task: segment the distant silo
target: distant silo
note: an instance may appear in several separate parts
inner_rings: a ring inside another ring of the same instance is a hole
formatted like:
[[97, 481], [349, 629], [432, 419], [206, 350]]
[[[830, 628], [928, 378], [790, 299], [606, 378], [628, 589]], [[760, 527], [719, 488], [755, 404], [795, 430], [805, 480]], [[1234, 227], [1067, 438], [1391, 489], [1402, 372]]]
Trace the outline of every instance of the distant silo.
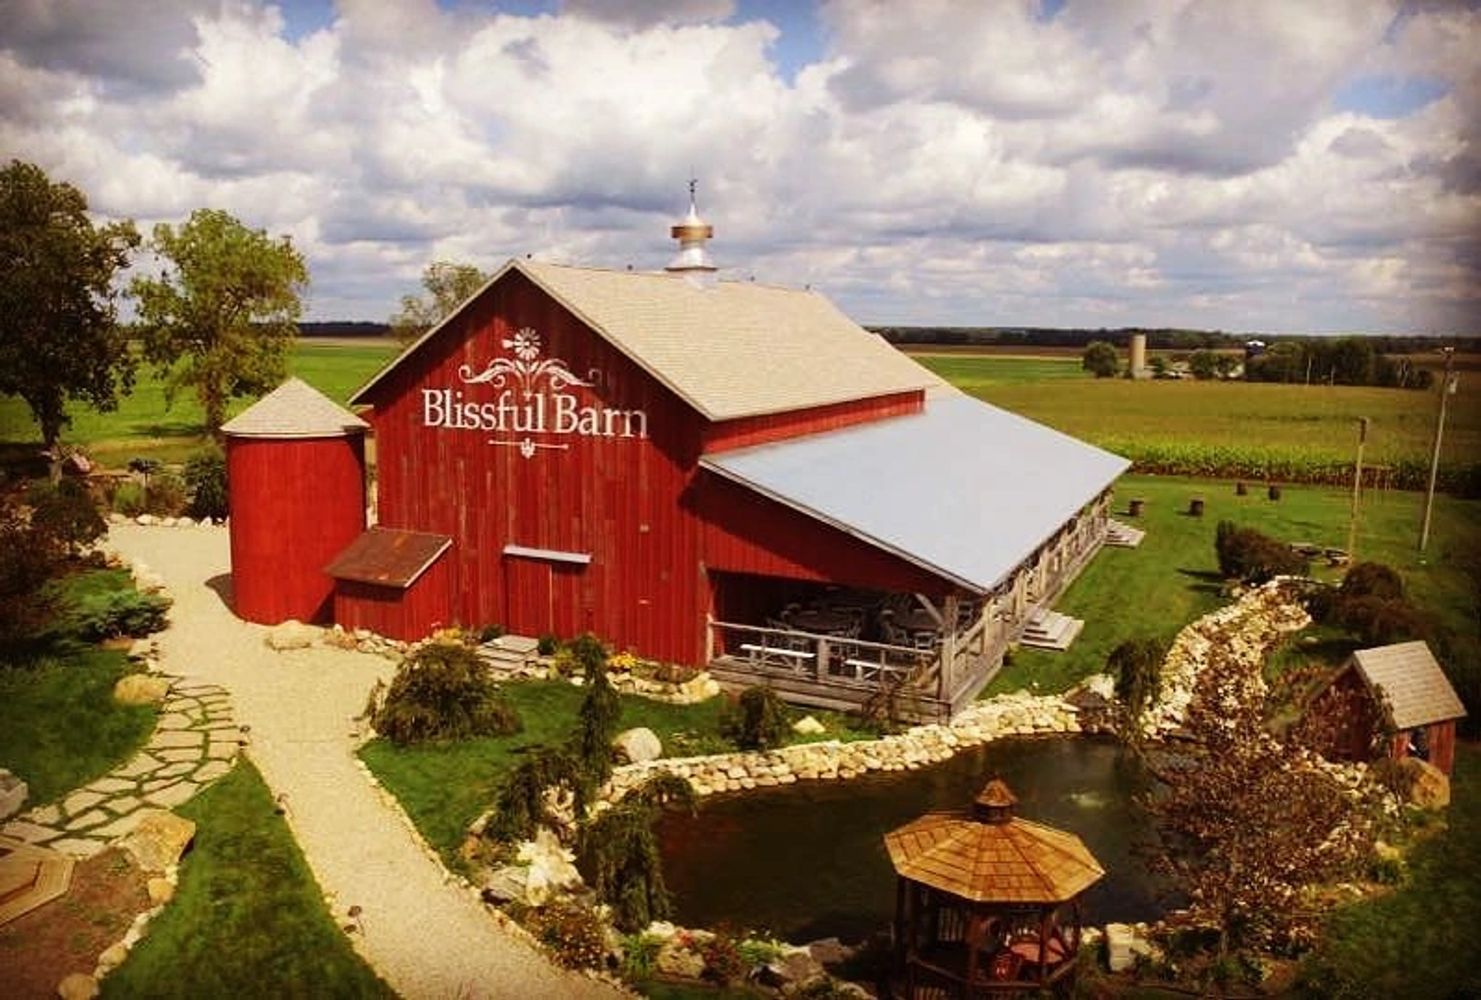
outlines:
[[1148, 374], [1146, 359], [1147, 338], [1145, 333], [1132, 333], [1130, 340], [1130, 360], [1129, 369], [1132, 379], [1146, 378]]
[[322, 569], [365, 529], [366, 498], [364, 440], [367, 424], [299, 379], [293, 377], [223, 426], [230, 497], [229, 526], [234, 610], [239, 617], [268, 625], [288, 620], [327, 621], [331, 613], [333, 581]]

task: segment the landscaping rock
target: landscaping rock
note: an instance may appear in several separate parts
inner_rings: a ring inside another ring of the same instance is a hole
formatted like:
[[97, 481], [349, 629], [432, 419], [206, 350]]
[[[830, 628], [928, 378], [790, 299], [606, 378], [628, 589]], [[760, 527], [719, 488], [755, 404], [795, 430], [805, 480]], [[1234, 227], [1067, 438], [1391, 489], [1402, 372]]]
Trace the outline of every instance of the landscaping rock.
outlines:
[[1409, 794], [1409, 801], [1420, 808], [1428, 810], [1440, 810], [1449, 806], [1451, 800], [1450, 781], [1442, 771], [1425, 761], [1412, 757], [1406, 757], [1399, 764], [1407, 772], [1413, 774], [1414, 778]]
[[688, 979], [699, 979], [705, 970], [705, 962], [702, 956], [688, 946], [683, 935], [675, 935], [662, 944], [655, 961], [656, 967], [664, 975]]
[[562, 847], [554, 833], [545, 827], [537, 831], [535, 839], [521, 843], [516, 858], [529, 866], [524, 893], [525, 901], [533, 905], [540, 905], [549, 899], [554, 891], [581, 886], [583, 879], [574, 864], [574, 853]]
[[836, 937], [830, 937], [811, 942], [805, 946], [813, 959], [823, 965], [837, 965], [846, 962], [855, 956], [857, 949], [845, 945]]
[[149, 898], [153, 905], [164, 905], [171, 901], [175, 893], [175, 885], [168, 879], [161, 877], [156, 877], [148, 880], [146, 887]]
[[62, 979], [57, 988], [57, 995], [64, 1000], [90, 1000], [99, 996], [100, 990], [97, 980], [91, 975], [80, 973], [74, 973]]
[[638, 727], [621, 732], [612, 742], [619, 760], [631, 763], [640, 763], [656, 759], [662, 756], [662, 746], [660, 740], [650, 728]]
[[270, 648], [280, 651], [304, 648], [311, 646], [318, 640], [321, 630], [293, 619], [289, 620], [271, 628], [264, 641]]
[[28, 784], [7, 770], [0, 767], [0, 821], [18, 813], [29, 793]]
[[807, 715], [792, 724], [793, 731], [801, 735], [819, 735], [826, 732], [824, 725], [812, 716]]
[[789, 985], [799, 985], [826, 974], [822, 964], [815, 959], [807, 948], [799, 948], [789, 951], [778, 959], [768, 963], [763, 967], [762, 974], [765, 984], [777, 988], [784, 988]]
[[161, 809], [144, 810], [133, 831], [120, 840], [120, 845], [144, 871], [160, 872], [177, 863], [194, 836], [196, 823]]
[[1122, 923], [1108, 923], [1105, 928], [1105, 938], [1108, 967], [1111, 972], [1118, 973], [1131, 968], [1135, 963], [1135, 956], [1132, 946], [1135, 935], [1134, 929], [1130, 925]]
[[172, 682], [168, 678], [143, 674], [129, 674], [119, 679], [115, 686], [113, 694], [115, 700], [123, 704], [136, 705], [159, 704], [167, 697]]
[[509, 865], [484, 873], [480, 883], [481, 896], [488, 902], [503, 903], [525, 899], [528, 885], [530, 867], [523, 865]]

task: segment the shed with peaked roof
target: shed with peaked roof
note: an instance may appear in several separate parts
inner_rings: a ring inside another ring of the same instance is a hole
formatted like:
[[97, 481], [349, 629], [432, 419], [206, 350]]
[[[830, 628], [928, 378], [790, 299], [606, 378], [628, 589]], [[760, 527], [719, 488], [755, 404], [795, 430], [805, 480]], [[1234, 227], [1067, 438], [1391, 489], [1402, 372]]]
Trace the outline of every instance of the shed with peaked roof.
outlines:
[[1365, 759], [1375, 752], [1374, 741], [1379, 731], [1394, 731], [1393, 738], [1383, 741], [1377, 751], [1397, 759], [1412, 755], [1422, 757], [1448, 775], [1454, 766], [1455, 723], [1467, 712], [1426, 642], [1412, 641], [1355, 651], [1308, 704], [1307, 718], [1322, 720], [1326, 753], [1342, 759]]
[[272, 625], [289, 619], [324, 622], [331, 618], [334, 583], [323, 567], [364, 530], [366, 513], [364, 438], [369, 425], [301, 380], [291, 378], [223, 425], [229, 493], [233, 609], [243, 619]]
[[1016, 798], [1004, 782], [995, 778], [986, 785], [968, 812], [928, 813], [886, 835], [885, 846], [898, 876], [892, 994], [897, 997], [975, 997], [991, 993], [1014, 993], [1055, 983], [1071, 975], [1081, 939], [1080, 895], [1106, 873], [1078, 836], [1014, 816]]

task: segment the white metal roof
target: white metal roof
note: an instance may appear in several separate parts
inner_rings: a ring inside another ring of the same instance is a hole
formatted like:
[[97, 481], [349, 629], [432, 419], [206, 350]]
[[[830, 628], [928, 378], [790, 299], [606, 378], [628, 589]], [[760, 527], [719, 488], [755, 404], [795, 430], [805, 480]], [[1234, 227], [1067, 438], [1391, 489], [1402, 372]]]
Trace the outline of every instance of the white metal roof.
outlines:
[[1464, 707], [1426, 643], [1421, 640], [1354, 651], [1352, 655], [1360, 674], [1371, 688], [1380, 688], [1387, 699], [1394, 725], [1401, 730], [1461, 717], [1466, 714]]
[[343, 436], [368, 430], [368, 424], [300, 379], [291, 377], [240, 414], [223, 424], [221, 431], [231, 436], [255, 438], [310, 438]]
[[[484, 288], [517, 269], [706, 418], [722, 420], [786, 411], [935, 387], [942, 380], [876, 336], [861, 328], [818, 293], [748, 282], [722, 281], [700, 286], [679, 274], [602, 270], [514, 259], [501, 269]], [[352, 397], [351, 404], [367, 403], [369, 390], [479, 296], [482, 290], [383, 369]]]
[[1005, 581], [1022, 562], [1131, 465], [1128, 460], [966, 395], [948, 393], [930, 396], [924, 412], [797, 439], [705, 456], [700, 465], [978, 593], [986, 593]]

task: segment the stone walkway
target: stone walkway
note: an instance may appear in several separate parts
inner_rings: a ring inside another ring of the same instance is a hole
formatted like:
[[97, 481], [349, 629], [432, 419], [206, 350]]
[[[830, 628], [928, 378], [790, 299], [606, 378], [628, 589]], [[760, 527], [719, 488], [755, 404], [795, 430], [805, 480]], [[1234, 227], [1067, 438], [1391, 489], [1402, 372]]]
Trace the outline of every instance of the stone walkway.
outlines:
[[61, 802], [31, 810], [0, 828], [2, 834], [85, 859], [102, 851], [109, 842], [132, 831], [145, 808], [175, 809], [229, 770], [242, 741], [226, 690], [216, 685], [174, 678], [160, 711], [156, 728], [147, 746], [125, 764], [65, 797]]
[[610, 998], [623, 995], [615, 988], [555, 967], [534, 947], [498, 926], [473, 892], [455, 880], [419, 842], [403, 812], [376, 789], [359, 768], [355, 723], [373, 684], [392, 675], [391, 662], [379, 656], [320, 645], [279, 652], [265, 646], [266, 628], [242, 622], [231, 613], [220, 593], [229, 572], [229, 541], [225, 528], [164, 528], [124, 524], [111, 527], [109, 542], [123, 557], [163, 579], [174, 602], [170, 627], [158, 637], [163, 664], [172, 673], [229, 691], [238, 721], [250, 727], [251, 757], [274, 793], [339, 923], [356, 907], [354, 946], [397, 992], [409, 998]]

